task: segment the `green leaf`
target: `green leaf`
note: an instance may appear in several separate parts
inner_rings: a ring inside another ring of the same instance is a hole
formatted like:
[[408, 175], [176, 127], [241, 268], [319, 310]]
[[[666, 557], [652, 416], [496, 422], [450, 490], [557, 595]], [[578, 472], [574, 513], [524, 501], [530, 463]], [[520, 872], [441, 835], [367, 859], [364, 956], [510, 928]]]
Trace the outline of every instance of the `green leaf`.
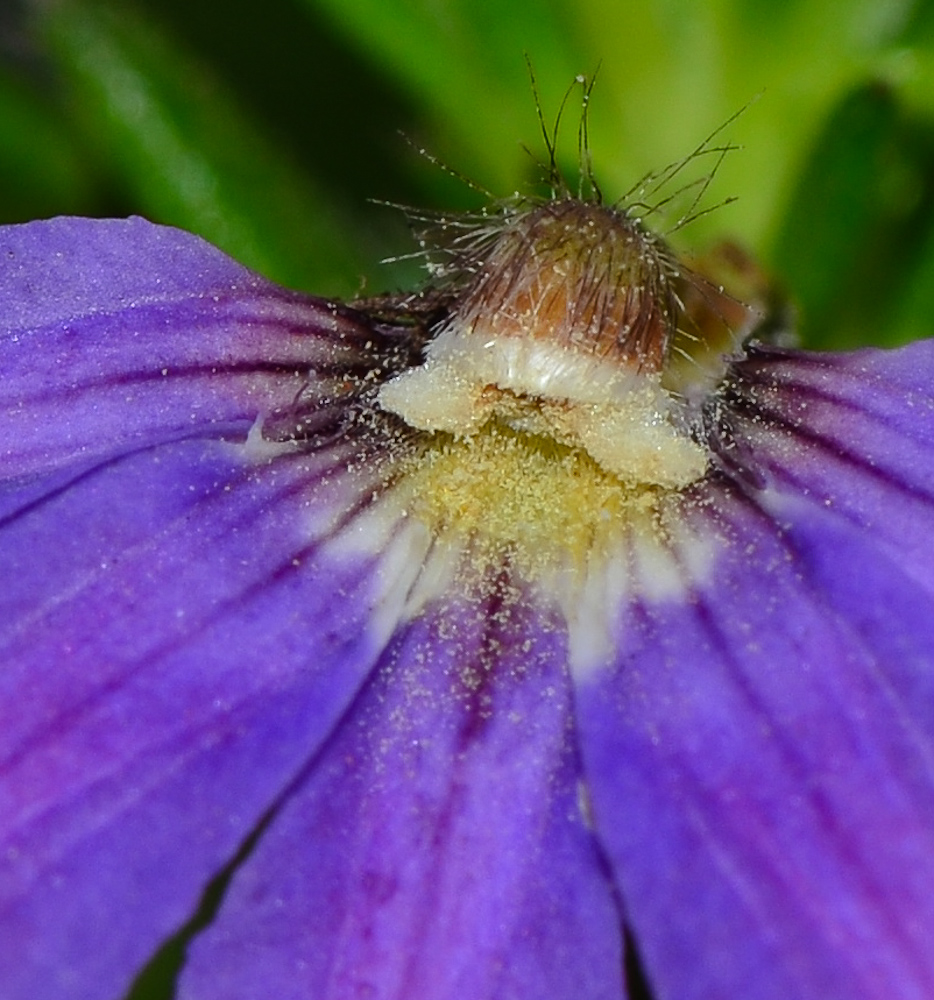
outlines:
[[242, 112], [217, 80], [182, 52], [151, 23], [142, 20], [129, 6], [117, 9], [91, 3], [67, 2], [46, 8], [44, 29], [55, 58], [71, 87], [77, 116], [118, 180], [152, 218], [197, 232], [245, 263], [286, 284], [330, 294], [348, 294], [354, 292], [364, 267], [347, 226], [324, 194], [313, 190], [311, 180], [297, 171]]
[[6, 74], [0, 74], [0, 216], [6, 221], [26, 221], [31, 218], [80, 211], [91, 198], [91, 177], [83, 163], [73, 135], [65, 119], [52, 104], [42, 99], [25, 85]]
[[839, 333], [841, 311], [847, 308], [849, 298], [859, 290], [853, 284], [869, 265], [867, 259], [868, 242], [880, 227], [886, 175], [896, 138], [896, 104], [890, 92], [881, 86], [869, 86], [848, 95], [829, 117], [799, 178], [772, 256], [801, 311], [802, 332], [809, 343], [828, 347]]
[[799, 177], [775, 247], [774, 260], [799, 307], [802, 336], [807, 345], [836, 348], [868, 343], [891, 344], [904, 338], [897, 315], [908, 277], [916, 267], [921, 240], [934, 197], [932, 141], [922, 141], [923, 127], [909, 118], [890, 87], [871, 83], [850, 92], [830, 114]]

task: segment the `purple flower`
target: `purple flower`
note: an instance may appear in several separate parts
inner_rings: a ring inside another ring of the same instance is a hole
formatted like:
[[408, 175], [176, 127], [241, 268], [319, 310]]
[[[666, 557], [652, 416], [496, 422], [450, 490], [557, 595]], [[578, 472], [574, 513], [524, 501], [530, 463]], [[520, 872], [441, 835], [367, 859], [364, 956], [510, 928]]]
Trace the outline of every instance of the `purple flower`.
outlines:
[[[215, 917], [192, 936], [177, 995], [185, 1000], [487, 1000], [620, 1000], [640, 968], [658, 1000], [928, 998], [934, 995], [934, 359], [932, 344], [827, 356], [752, 343], [725, 362], [682, 323], [691, 288], [667, 251], [635, 225], [586, 241], [580, 222], [604, 225], [608, 210], [555, 203], [470, 237], [433, 294], [354, 309], [286, 292], [249, 272], [197, 238], [141, 221], [56, 220], [0, 230], [0, 994], [6, 1000], [110, 1000], [125, 993], [152, 954], [193, 916], [211, 879], [229, 873]], [[570, 222], [575, 235], [569, 252], [553, 226]]]

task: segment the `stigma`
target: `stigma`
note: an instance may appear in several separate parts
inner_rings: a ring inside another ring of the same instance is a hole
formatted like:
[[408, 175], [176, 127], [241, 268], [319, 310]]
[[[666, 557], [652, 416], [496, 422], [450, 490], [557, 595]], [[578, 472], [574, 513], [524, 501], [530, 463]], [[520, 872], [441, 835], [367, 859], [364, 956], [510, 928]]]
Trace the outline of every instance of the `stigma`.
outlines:
[[666, 384], [666, 372], [681, 315], [679, 285], [682, 279], [677, 261], [664, 243], [621, 209], [565, 198], [513, 213], [481, 249], [465, 258], [453, 307], [427, 344], [422, 364], [404, 371], [381, 386], [377, 403], [415, 429], [478, 445], [477, 454], [490, 455], [490, 440], [515, 440], [516, 434], [537, 442], [553, 442], [562, 455], [579, 452], [624, 490], [679, 491], [704, 476], [709, 462], [705, 447], [696, 440], [680, 396]]

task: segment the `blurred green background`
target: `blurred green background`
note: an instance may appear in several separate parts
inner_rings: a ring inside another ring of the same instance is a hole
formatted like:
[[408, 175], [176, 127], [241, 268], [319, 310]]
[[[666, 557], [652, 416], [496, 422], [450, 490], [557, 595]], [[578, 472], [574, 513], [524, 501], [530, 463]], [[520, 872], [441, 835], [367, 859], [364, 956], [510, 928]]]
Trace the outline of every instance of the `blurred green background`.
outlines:
[[[380, 259], [413, 249], [403, 216], [373, 199], [435, 209], [478, 208], [483, 197], [418, 154], [418, 146], [500, 198], [535, 185], [543, 148], [524, 56], [533, 64], [545, 118], [552, 121], [574, 76], [599, 71], [590, 111], [590, 142], [596, 178], [609, 201], [628, 191], [640, 177], [682, 158], [742, 108], [746, 108], [714, 141], [739, 145], [718, 169], [700, 208], [736, 199], [702, 216], [677, 236], [698, 249], [726, 235], [751, 249], [796, 304], [805, 341], [814, 346], [897, 343], [931, 333], [934, 296], [934, 0], [706, 0], [271, 0], [109, 0], [2, 0], [0, 33], [0, 222], [59, 214], [139, 214], [196, 231], [245, 262], [289, 286], [348, 297], [409, 286], [420, 279], [412, 261], [382, 266]], [[571, 93], [558, 154], [567, 173], [576, 176], [579, 93]]]

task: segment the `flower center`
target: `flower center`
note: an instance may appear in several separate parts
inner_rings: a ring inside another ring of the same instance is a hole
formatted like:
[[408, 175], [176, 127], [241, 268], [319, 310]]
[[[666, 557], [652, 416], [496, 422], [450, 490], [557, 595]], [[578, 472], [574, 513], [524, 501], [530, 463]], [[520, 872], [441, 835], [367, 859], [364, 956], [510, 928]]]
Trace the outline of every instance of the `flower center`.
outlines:
[[586, 451], [559, 443], [553, 436], [519, 431], [496, 417], [475, 434], [461, 438], [439, 433], [426, 441], [412, 460], [405, 479], [408, 512], [433, 525], [439, 534], [471, 537], [481, 565], [508, 552], [525, 576], [541, 579], [562, 572], [577, 577], [586, 572], [594, 557], [617, 554], [621, 538], [620, 526], [639, 526], [642, 534], [662, 535], [666, 529], [658, 511], [662, 490], [627, 486], [604, 470]]
[[[718, 310], [717, 295], [688, 271], [682, 271], [670, 250], [623, 211], [566, 198], [514, 213], [492, 237], [487, 231], [474, 249], [467, 248], [455, 276], [453, 305], [426, 348], [423, 363], [388, 380], [378, 391], [378, 404], [421, 433], [404, 461], [397, 494], [405, 513], [427, 524], [434, 537], [461, 536], [481, 567], [506, 556], [523, 575], [568, 594], [568, 606], [611, 566], [648, 567], [648, 577], [666, 580], [672, 550], [696, 545], [685, 535], [683, 512], [708, 468], [708, 450], [698, 433], [699, 407], [718, 380], [720, 341], [706, 335], [708, 314]], [[703, 304], [686, 311], [683, 302], [700, 289]]]
[[569, 200], [549, 203], [523, 215], [506, 227], [484, 258], [473, 263], [475, 273], [448, 321], [427, 347], [425, 363], [391, 380], [379, 391], [379, 404], [420, 430], [448, 433], [460, 439], [472, 438], [499, 424], [581, 450], [628, 489], [641, 486], [680, 489], [704, 475], [707, 463], [706, 451], [692, 439], [674, 396], [661, 385], [677, 312], [671, 284], [676, 274], [665, 248], [621, 211]]

